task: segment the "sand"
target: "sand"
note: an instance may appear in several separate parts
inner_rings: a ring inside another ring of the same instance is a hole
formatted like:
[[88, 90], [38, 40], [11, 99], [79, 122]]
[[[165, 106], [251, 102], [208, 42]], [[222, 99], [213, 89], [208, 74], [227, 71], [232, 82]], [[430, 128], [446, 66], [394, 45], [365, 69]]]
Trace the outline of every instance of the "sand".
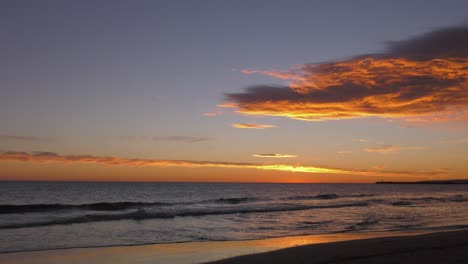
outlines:
[[241, 263], [245, 264], [258, 263], [284, 263], [297, 264], [306, 263], [310, 264], [319, 263], [348, 264], [395, 263], [409, 263], [413, 264], [424, 263], [424, 264], [433, 263], [449, 264], [454, 263], [468, 263], [468, 230], [455, 232], [435, 233], [414, 236], [392, 237], [358, 240], [302, 246], [278, 250], [270, 252], [237, 257], [214, 262], [210, 262], [210, 264], [226, 264]]
[[10, 253], [0, 254], [0, 263], [18, 264], [27, 263], [41, 264], [68, 263], [72, 264], [85, 263], [89, 264], [98, 263], [111, 263], [115, 264], [138, 263], [144, 264], [155, 263], [185, 264], [215, 261], [209, 263], [286, 263], [290, 264], [299, 263], [399, 263], [468, 263], [468, 230], [420, 235], [404, 236], [400, 233], [337, 234], [289, 237], [247, 241], [197, 242], [152, 245], [65, 249]]

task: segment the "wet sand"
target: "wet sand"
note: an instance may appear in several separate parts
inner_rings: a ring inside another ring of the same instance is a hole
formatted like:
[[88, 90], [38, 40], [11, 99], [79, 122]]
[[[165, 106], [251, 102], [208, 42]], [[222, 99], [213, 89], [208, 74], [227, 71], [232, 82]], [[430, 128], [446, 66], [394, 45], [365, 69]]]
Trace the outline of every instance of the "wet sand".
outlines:
[[446, 264], [459, 263], [468, 263], [468, 230], [462, 231], [426, 234], [414, 236], [390, 237], [368, 239], [310, 245], [288, 248], [269, 252], [237, 257], [209, 263], [214, 264], [226, 264], [241, 263], [245, 264], [260, 263], [287, 263], [294, 264], [309, 263], [358, 264], [385, 263], [408, 263], [415, 264], [442, 263]]
[[468, 230], [443, 233], [435, 233], [424, 235], [410, 236], [400, 233], [342, 234], [334, 234], [290, 237], [245, 241], [203, 242], [197, 242], [127, 246], [49, 250], [0, 254], [0, 263], [20, 264], [27, 263], [47, 264], [62, 263], [113, 263], [117, 264], [136, 263], [161, 263], [180, 264], [209, 262], [216, 263], [305, 263], [446, 263], [468, 263]]

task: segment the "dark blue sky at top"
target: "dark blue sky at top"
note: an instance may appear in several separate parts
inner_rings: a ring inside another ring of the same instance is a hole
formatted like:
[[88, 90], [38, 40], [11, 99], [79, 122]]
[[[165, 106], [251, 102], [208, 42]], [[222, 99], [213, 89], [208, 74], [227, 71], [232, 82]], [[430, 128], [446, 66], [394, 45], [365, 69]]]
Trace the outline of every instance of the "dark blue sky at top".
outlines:
[[203, 112], [215, 110], [215, 105], [221, 101], [225, 92], [236, 92], [247, 86], [262, 83], [282, 83], [267, 77], [243, 74], [232, 69], [252, 68], [263, 69], [277, 68], [284, 69], [296, 64], [331, 60], [380, 51], [385, 48], [385, 41], [404, 39], [439, 28], [467, 23], [468, 1], [219, 1], [31, 1], [5, 0], [0, 2], [0, 85], [1, 89], [0, 108], [0, 133], [60, 137], [89, 137], [148, 135], [172, 135], [181, 133], [214, 136], [231, 133], [228, 125], [233, 116], [214, 124], [199, 118]]

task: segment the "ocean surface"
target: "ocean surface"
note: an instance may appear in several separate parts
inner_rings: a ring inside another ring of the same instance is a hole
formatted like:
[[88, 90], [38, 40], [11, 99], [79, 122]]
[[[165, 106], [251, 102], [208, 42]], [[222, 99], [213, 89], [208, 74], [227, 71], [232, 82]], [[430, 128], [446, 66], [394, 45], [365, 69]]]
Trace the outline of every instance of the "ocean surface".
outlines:
[[299, 235], [356, 232], [450, 230], [468, 227], [468, 185], [387, 185], [365, 184], [260, 184], [208, 183], [106, 183], [60, 182], [0, 182], [0, 252], [7, 252], [67, 248], [200, 241], [246, 240]]

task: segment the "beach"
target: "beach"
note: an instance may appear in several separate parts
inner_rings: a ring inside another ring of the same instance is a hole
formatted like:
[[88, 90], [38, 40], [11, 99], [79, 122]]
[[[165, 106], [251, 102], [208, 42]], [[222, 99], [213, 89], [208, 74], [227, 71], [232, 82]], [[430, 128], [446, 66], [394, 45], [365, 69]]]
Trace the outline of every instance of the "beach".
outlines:
[[468, 0], [424, 1], [307, 1], [301, 0], [215, 1], [164, 0], [152, 1], [67, 1], [59, 0], [26, 1], [0, 0], [0, 34], [4, 36], [0, 50], [0, 157], [0, 264], [111, 264], [348, 263], [464, 263], [468, 262]]
[[241, 263], [245, 264], [262, 263], [292, 263], [296, 264], [305, 263], [365, 264], [376, 263], [410, 263], [414, 264], [423, 263], [468, 263], [468, 230], [463, 231], [434, 233], [412, 236], [405, 236], [377, 238], [300, 246], [270, 252], [237, 257], [209, 263], [212, 264], [228, 264]]
[[[427, 233], [461, 230], [468, 227], [468, 193], [464, 186], [433, 185], [317, 184], [247, 184], [117, 183], [63, 183], [57, 182], [43, 183], [37, 182], [21, 183], [11, 182], [0, 185], [3, 201], [0, 205], [0, 263], [163, 263], [180, 264], [201, 263], [309, 245], [313, 248], [295, 253], [284, 253], [286, 258], [297, 262], [300, 255], [309, 262], [317, 259], [318, 263], [339, 257], [349, 257], [346, 252], [364, 256], [375, 254], [393, 254], [407, 248], [414, 250], [403, 242], [389, 242], [385, 246], [373, 247], [378, 242], [371, 242], [370, 246], [358, 246], [359, 249], [336, 249], [342, 245], [327, 246], [329, 253], [323, 249], [314, 250], [314, 244], [319, 244], [398, 236], [412, 236]], [[456, 234], [447, 242], [456, 241]], [[372, 248], [373, 252], [360, 252]], [[393, 249], [393, 245], [404, 247]], [[457, 237], [467, 236], [463, 233]], [[417, 242], [413, 245], [425, 244]]]
[[241, 263], [348, 263], [467, 263], [468, 257], [468, 230], [423, 234], [417, 233], [409, 234], [393, 233], [320, 235], [291, 237], [243, 241], [198, 242], [128, 246], [64, 249], [9, 253], [0, 254], [0, 263], [20, 264], [25, 263], [49, 264], [60, 263], [115, 263], [119, 264], [134, 263], [169, 263], [174, 264], [197, 263], [216, 263], [220, 264]]

